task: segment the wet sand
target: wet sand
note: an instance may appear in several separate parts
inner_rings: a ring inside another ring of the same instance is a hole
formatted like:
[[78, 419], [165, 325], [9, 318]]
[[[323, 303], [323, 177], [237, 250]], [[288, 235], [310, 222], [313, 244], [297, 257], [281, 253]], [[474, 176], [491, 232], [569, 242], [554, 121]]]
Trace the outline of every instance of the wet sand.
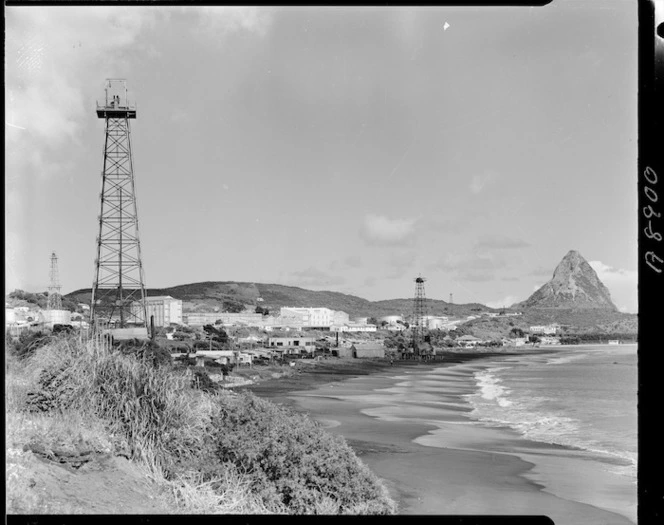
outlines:
[[[352, 373], [342, 376], [328, 370], [334, 377], [331, 382], [328, 374], [302, 373], [300, 377], [292, 378], [289, 385], [263, 384], [254, 386], [255, 393], [307, 413], [327, 427], [330, 432], [343, 435], [361, 458], [375, 474], [384, 480], [394, 499], [399, 503], [399, 514], [460, 515], [544, 515], [561, 524], [577, 524], [618, 525], [635, 523], [624, 515], [621, 492], [594, 494], [597, 486], [607, 493], [610, 488], [600, 479], [602, 472], [588, 468], [588, 462], [567, 449], [525, 440], [507, 429], [481, 428], [468, 422], [467, 409], [458, 396], [470, 392], [462, 374], [452, 367], [442, 383], [445, 389], [428, 399], [419, 395], [420, 403], [409, 405], [405, 397], [409, 394], [395, 385], [408, 383], [409, 376], [444, 367], [443, 363], [419, 364], [384, 363], [369, 370], [360, 365], [359, 376], [352, 377]], [[466, 373], [483, 362], [476, 357], [457, 357], [456, 364], [466, 362]], [[580, 484], [568, 482], [571, 476], [583, 476], [588, 494], [575, 494]], [[456, 365], [447, 361], [445, 368]]]

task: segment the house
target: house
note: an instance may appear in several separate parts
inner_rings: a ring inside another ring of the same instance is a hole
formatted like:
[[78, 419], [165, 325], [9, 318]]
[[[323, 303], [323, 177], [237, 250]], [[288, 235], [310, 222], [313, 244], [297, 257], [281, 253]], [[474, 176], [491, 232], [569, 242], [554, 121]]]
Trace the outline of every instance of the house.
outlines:
[[352, 357], [359, 358], [385, 358], [385, 348], [383, 344], [377, 343], [356, 343], [351, 346], [350, 350], [352, 353]]
[[315, 339], [312, 337], [269, 337], [267, 343], [267, 347], [271, 349], [277, 349], [282, 350], [286, 353], [300, 353], [300, 351], [313, 352], [315, 348]]
[[457, 338], [456, 341], [460, 346], [464, 346], [466, 348], [473, 348], [477, 346], [482, 340], [471, 335], [464, 335]]

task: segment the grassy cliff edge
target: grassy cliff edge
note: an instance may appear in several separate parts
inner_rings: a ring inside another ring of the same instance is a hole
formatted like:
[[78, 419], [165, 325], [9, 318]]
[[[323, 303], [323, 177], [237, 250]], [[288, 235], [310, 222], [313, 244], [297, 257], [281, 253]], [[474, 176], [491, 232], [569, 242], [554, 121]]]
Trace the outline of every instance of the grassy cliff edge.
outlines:
[[[248, 392], [203, 391], [188, 369], [176, 369], [169, 363], [159, 365], [147, 358], [115, 351], [106, 351], [73, 338], [57, 337], [27, 354], [15, 354], [13, 347], [6, 347], [7, 508], [8, 514], [73, 513], [194, 513], [393, 514], [397, 509], [382, 482], [361, 462], [343, 438], [326, 433], [318, 423], [287, 408], [273, 404]], [[65, 485], [78, 483], [93, 490], [95, 476], [106, 475], [98, 494], [79, 494], [68, 500], [66, 490], [56, 502], [43, 489], [54, 476], [68, 476]], [[132, 488], [137, 503], [133, 506], [121, 491], [122, 485]], [[112, 473], [118, 476], [117, 503], [113, 508]]]

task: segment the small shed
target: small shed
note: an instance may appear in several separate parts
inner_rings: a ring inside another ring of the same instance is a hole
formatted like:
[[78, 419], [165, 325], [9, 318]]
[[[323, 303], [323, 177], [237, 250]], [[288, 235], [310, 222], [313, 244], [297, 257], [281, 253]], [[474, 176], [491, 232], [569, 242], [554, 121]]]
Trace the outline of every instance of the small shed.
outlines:
[[343, 347], [343, 346], [332, 350], [333, 356], [336, 353], [337, 356], [341, 358], [355, 357], [352, 347]]
[[352, 352], [352, 356], [356, 358], [385, 358], [385, 348], [383, 344], [377, 343], [358, 343], [353, 345], [349, 348]]

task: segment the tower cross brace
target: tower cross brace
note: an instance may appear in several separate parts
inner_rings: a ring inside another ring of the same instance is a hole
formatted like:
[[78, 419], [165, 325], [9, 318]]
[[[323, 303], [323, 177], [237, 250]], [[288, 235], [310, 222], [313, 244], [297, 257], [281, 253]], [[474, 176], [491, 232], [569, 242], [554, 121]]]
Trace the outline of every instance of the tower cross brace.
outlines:
[[47, 310], [62, 310], [61, 286], [59, 282], [58, 259], [56, 253], [52, 251], [50, 267], [50, 282], [48, 290]]
[[141, 256], [130, 128], [129, 119], [136, 119], [136, 107], [128, 102], [125, 80], [111, 79], [106, 82], [105, 104], [97, 104], [97, 117], [105, 120], [105, 136], [98, 230], [94, 277], [91, 300], [91, 319], [93, 323], [101, 321], [120, 328], [130, 326], [145, 326], [147, 318], [143, 267]]

